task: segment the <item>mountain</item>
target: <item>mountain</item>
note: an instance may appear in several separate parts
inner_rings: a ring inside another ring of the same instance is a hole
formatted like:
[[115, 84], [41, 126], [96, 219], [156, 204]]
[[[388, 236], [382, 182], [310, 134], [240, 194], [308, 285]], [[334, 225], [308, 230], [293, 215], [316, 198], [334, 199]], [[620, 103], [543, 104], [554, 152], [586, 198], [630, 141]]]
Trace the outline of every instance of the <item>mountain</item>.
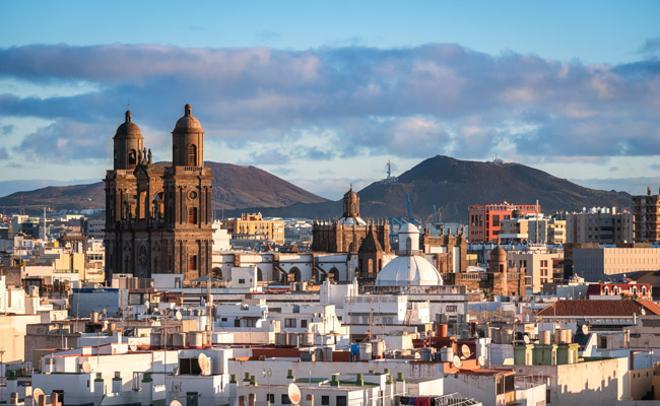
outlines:
[[[549, 213], [559, 210], [579, 210], [583, 207], [604, 206], [630, 207], [631, 197], [628, 193], [590, 189], [530, 167], [515, 163], [466, 161], [443, 156], [435, 156], [420, 163], [402, 174], [395, 180], [374, 182], [360, 191], [362, 215], [366, 217], [385, 217], [407, 215], [406, 201], [410, 199], [412, 215], [425, 220], [434, 212], [434, 206], [443, 221], [466, 222], [468, 205], [492, 202], [533, 203], [538, 199], [544, 212]], [[214, 175], [214, 208], [224, 210], [227, 217], [250, 211], [259, 211], [268, 216], [323, 218], [341, 216], [341, 201], [329, 201], [306, 191], [258, 168], [211, 162], [207, 162]], [[0, 199], [0, 210], [14, 211], [21, 208], [35, 212], [46, 206], [56, 209], [104, 208], [104, 190], [102, 181], [87, 185], [48, 187], [28, 192], [18, 192]]]
[[[466, 161], [444, 156], [436, 156], [425, 160], [399, 176], [397, 180], [374, 182], [360, 191], [362, 215], [368, 217], [402, 216], [407, 213], [406, 202], [409, 197], [413, 216], [426, 220], [433, 212], [434, 206], [444, 222], [466, 222], [468, 205], [473, 204], [508, 201], [514, 203], [534, 203], [538, 199], [545, 214], [560, 210], [580, 210], [584, 207], [605, 206], [630, 207], [631, 197], [628, 193], [589, 189], [533, 168], [515, 163]], [[266, 215], [314, 217], [336, 217], [341, 215], [341, 201], [310, 204], [298, 203], [290, 206], [261, 211]]]
[[[287, 206], [297, 203], [323, 203], [327, 200], [304, 190], [282, 179], [256, 167], [213, 162], [206, 162], [213, 172], [213, 181], [214, 189], [213, 196], [215, 210], [225, 209], [230, 210], [251, 207], [278, 207]], [[103, 182], [71, 186], [51, 186], [31, 191], [19, 192], [0, 198], [0, 210], [15, 211], [22, 209], [28, 212], [37, 212], [45, 206], [55, 210], [68, 209], [95, 209], [104, 208], [105, 200], [105, 194]]]

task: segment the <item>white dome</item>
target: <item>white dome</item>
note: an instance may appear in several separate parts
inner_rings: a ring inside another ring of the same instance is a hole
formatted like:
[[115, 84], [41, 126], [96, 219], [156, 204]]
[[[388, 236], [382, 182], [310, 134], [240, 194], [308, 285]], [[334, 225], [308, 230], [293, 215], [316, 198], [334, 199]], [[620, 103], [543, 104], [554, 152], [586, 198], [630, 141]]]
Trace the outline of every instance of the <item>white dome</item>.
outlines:
[[366, 226], [367, 224], [365, 220], [364, 220], [360, 217], [343, 217], [339, 219], [338, 223], [342, 225], [353, 226], [353, 225], [362, 226]]
[[442, 278], [440, 274], [432, 264], [425, 258], [421, 256], [416, 256], [401, 256], [397, 257], [391, 261], [378, 273], [376, 281], [376, 286], [435, 286], [443, 284]]
[[419, 231], [417, 227], [411, 223], [408, 222], [408, 223], [403, 224], [399, 229], [399, 233], [419, 233]]

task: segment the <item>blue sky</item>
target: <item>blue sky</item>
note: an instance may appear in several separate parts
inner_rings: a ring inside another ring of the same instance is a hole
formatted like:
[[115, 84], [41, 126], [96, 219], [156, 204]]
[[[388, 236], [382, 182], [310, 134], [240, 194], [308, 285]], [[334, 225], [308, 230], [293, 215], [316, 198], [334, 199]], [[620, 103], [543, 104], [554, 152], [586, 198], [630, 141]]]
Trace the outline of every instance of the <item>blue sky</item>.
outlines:
[[637, 178], [631, 187], [643, 190], [641, 177], [660, 178], [660, 1], [612, 2], [310, 2], [58, 2], [0, 2], [0, 181], [23, 179], [99, 179], [110, 162], [109, 142], [129, 103], [158, 159], [168, 159], [169, 130], [188, 101], [207, 129], [207, 159], [259, 166], [324, 196], [336, 198], [349, 182], [362, 186], [383, 176], [385, 162], [390, 158], [400, 172], [429, 156], [443, 154], [470, 159], [500, 158], [525, 163], [570, 179], [612, 179]]

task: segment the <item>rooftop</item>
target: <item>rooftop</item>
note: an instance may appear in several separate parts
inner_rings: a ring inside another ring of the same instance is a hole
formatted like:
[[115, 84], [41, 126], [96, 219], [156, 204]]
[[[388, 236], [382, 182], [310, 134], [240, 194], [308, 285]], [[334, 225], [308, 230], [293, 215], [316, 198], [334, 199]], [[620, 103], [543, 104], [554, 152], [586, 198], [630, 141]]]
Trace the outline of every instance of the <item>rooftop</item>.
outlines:
[[660, 315], [660, 307], [651, 301], [639, 300], [560, 300], [538, 312], [537, 316], [557, 316], [561, 317], [574, 316], [613, 317], [629, 317], [635, 314], [640, 315], [644, 314], [655, 315]]

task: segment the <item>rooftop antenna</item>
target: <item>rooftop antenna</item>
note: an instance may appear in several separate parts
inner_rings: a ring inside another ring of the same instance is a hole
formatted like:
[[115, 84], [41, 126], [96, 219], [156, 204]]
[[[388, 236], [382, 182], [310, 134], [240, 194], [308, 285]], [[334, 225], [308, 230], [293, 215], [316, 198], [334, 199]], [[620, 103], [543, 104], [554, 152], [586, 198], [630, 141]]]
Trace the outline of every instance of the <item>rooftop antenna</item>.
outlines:
[[386, 165], [386, 169], [387, 177], [386, 179], [391, 179], [391, 162], [392, 161], [388, 160]]
[[42, 240], [45, 242], [47, 238], [47, 213], [46, 215], [47, 208], [45, 205], [43, 208], [43, 229]]

